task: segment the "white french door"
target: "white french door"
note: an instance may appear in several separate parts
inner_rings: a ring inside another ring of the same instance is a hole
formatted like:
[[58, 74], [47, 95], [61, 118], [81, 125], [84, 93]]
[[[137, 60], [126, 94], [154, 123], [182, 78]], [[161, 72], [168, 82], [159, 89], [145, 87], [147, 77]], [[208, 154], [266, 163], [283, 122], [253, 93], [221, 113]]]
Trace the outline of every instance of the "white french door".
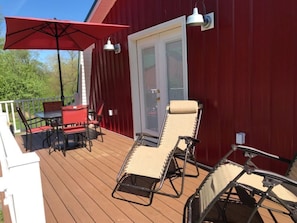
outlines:
[[[136, 65], [134, 76], [131, 77], [132, 88], [133, 114], [134, 125], [139, 131], [149, 133], [153, 135], [158, 135], [161, 129], [166, 107], [170, 100], [179, 99], [187, 99], [188, 94], [187, 83], [187, 72], [186, 55], [184, 34], [181, 26], [164, 29], [136, 40], [135, 41], [135, 52], [133, 61]], [[139, 92], [137, 96], [134, 96], [135, 92]], [[131, 75], [133, 75], [133, 68], [131, 71]], [[138, 109], [134, 107], [138, 105]], [[134, 114], [136, 112], [139, 114]]]

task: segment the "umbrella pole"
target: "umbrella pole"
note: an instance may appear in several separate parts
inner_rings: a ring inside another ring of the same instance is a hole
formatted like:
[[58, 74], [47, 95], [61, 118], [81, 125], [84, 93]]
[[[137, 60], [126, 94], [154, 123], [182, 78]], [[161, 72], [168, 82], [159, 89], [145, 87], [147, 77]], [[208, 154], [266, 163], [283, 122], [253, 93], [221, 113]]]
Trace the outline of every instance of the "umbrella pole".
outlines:
[[59, 74], [60, 85], [61, 97], [62, 104], [64, 107], [64, 98], [63, 87], [62, 76], [61, 67], [60, 56], [59, 49], [57, 49], [58, 64]]
[[60, 82], [60, 86], [61, 96], [62, 106], [64, 106], [64, 100], [63, 85], [62, 79], [61, 64], [60, 58], [59, 45], [59, 37], [58, 32], [57, 25], [55, 22], [55, 30], [56, 44], [57, 52], [58, 62], [59, 76]]

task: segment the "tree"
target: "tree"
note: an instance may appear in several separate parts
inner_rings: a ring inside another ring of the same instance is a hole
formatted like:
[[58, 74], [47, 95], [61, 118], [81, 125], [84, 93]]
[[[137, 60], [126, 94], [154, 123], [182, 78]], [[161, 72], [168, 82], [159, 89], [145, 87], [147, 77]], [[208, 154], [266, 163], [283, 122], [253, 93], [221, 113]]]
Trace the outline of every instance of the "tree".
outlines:
[[[61, 55], [61, 67], [63, 84], [64, 94], [66, 96], [73, 96], [76, 91], [77, 91], [78, 71], [78, 52], [76, 51], [64, 51]], [[51, 56], [49, 60], [50, 61], [49, 65], [50, 75], [49, 82], [51, 86], [53, 86], [52, 90], [56, 95], [60, 95], [60, 91], [59, 74], [57, 58], [56, 56]]]
[[[0, 90], [0, 100], [10, 100], [23, 99], [38, 98], [60, 96], [60, 88], [58, 67], [57, 58], [55, 54], [49, 56], [49, 59], [42, 62], [39, 60], [37, 51], [24, 50], [0, 50], [0, 81], [1, 85]], [[64, 96], [72, 96], [77, 90], [78, 64], [78, 52], [74, 51], [64, 51], [61, 54], [61, 63], [63, 79], [64, 91]], [[0, 38], [0, 47], [3, 49], [4, 43], [4, 38]]]
[[[36, 51], [24, 50], [0, 50], [0, 100], [4, 100], [27, 99], [49, 97], [60, 96], [60, 88], [58, 67], [56, 54], [54, 54], [44, 61], [40, 60], [39, 55]], [[78, 70], [78, 52], [74, 51], [61, 51], [61, 63], [63, 79], [64, 91], [64, 96], [73, 96], [77, 90]], [[0, 14], [0, 47], [3, 49], [5, 38], [3, 37], [2, 28], [4, 21], [4, 17]]]
[[[60, 88], [58, 67], [56, 55], [51, 55], [47, 61], [40, 62], [36, 51], [24, 50], [0, 50], [0, 100], [6, 100], [27, 99], [60, 96]], [[64, 96], [73, 96], [77, 89], [78, 65], [78, 52], [74, 51], [64, 51], [61, 54], [61, 63], [63, 79], [64, 91]], [[4, 38], [0, 38], [0, 47], [3, 48], [4, 44]]]
[[[9, 50], [5, 51], [1, 50], [0, 53], [0, 81], [1, 85], [0, 92], [0, 100], [24, 99], [33, 98], [37, 98], [42, 97], [47, 94], [43, 90], [47, 88], [46, 85], [47, 79], [45, 74], [46, 70], [45, 66], [37, 60], [33, 58], [31, 51], [19, 50]], [[3, 46], [3, 41], [1, 41], [1, 42]]]

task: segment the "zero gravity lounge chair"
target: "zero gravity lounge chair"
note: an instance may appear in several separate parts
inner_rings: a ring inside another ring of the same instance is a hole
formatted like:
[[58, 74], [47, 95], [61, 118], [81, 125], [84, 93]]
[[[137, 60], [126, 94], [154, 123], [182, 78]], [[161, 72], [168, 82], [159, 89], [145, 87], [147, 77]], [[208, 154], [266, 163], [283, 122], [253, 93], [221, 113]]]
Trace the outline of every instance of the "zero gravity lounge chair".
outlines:
[[[259, 157], [281, 161], [287, 161], [287, 160], [272, 154], [267, 153], [248, 146], [238, 145], [233, 145], [231, 150], [219, 162], [209, 173], [193, 195], [188, 198], [184, 210], [184, 216], [183, 221], [188, 223], [197, 222], [246, 222], [260, 223], [266, 221], [261, 218], [264, 216], [272, 222], [287, 222], [291, 218], [293, 222], [297, 222], [297, 195], [292, 188], [297, 188], [297, 182], [288, 176], [284, 176], [265, 170], [261, 169], [255, 164], [254, 159]], [[228, 158], [237, 155], [236, 151], [243, 153], [246, 158], [244, 163], [241, 165], [230, 160]], [[259, 214], [260, 210], [263, 216]]]
[[[138, 138], [127, 155], [124, 161], [116, 179], [117, 183], [112, 193], [112, 197], [130, 202], [147, 206], [151, 204], [155, 193], [161, 194], [173, 197], [178, 197], [183, 193], [184, 176], [190, 176], [197, 177], [199, 174], [194, 155], [195, 144], [199, 141], [196, 138], [198, 133], [202, 112], [202, 105], [193, 100], [172, 100], [166, 110], [166, 115], [161, 133], [156, 146], [149, 146], [145, 144], [146, 138], [146, 134], [139, 134]], [[186, 164], [189, 159], [195, 162], [196, 169], [196, 173], [191, 175], [186, 173]], [[166, 179], [169, 180], [172, 191], [165, 193], [162, 187]], [[178, 178], [180, 184], [178, 190], [174, 183]]]

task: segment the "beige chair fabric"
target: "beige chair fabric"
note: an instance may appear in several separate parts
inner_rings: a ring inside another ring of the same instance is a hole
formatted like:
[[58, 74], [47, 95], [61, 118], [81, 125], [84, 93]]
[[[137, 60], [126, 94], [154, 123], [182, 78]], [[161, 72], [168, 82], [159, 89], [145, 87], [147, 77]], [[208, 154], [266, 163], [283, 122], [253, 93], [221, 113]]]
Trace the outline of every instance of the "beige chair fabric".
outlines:
[[[179, 136], [188, 136], [195, 137], [196, 132], [197, 122], [198, 105], [196, 101], [171, 101], [169, 107], [170, 109], [167, 115], [164, 127], [162, 137], [161, 135], [159, 146], [155, 148], [150, 147], [146, 146], [140, 146], [135, 149], [128, 162], [125, 169], [125, 173], [133, 174], [155, 178], [160, 178], [163, 176], [164, 170], [165, 165], [169, 156], [175, 147], [175, 145]], [[184, 151], [187, 147], [184, 140], [180, 140], [178, 147]]]
[[[115, 196], [116, 192], [124, 187], [127, 188], [136, 188], [137, 191], [144, 191], [148, 192], [150, 198], [150, 202], [143, 205], [151, 205], [153, 194], [157, 193], [174, 197], [179, 197], [182, 193], [185, 174], [185, 168], [188, 157], [188, 151], [195, 144], [194, 140], [197, 136], [201, 118], [202, 110], [202, 105], [199, 105], [197, 101], [191, 100], [174, 100], [167, 106], [166, 115], [160, 136], [156, 146], [150, 146], [144, 145], [142, 139], [139, 138], [129, 152], [117, 176], [117, 184], [112, 194], [116, 198], [126, 200]], [[179, 172], [173, 177], [167, 175], [169, 169], [176, 160], [174, 156], [177, 150], [186, 154], [184, 164], [182, 168], [177, 168]], [[173, 195], [160, 192], [163, 182], [167, 179], [169, 179], [176, 194]], [[140, 181], [147, 178], [153, 183], [147, 189], [137, 184], [137, 179], [141, 179]], [[177, 178], [180, 176], [182, 180], [179, 192], [174, 186], [171, 178]], [[178, 138], [182, 136], [187, 137], [191, 137], [192, 143], [186, 144], [185, 140]], [[197, 177], [199, 174], [197, 166]], [[131, 189], [125, 189], [125, 191], [129, 191]], [[158, 183], [158, 187], [154, 186]]]
[[[255, 156], [261, 156], [282, 161], [285, 159], [251, 147], [233, 145], [231, 150], [227, 153], [209, 173], [197, 190], [196, 193], [189, 197], [185, 206], [184, 218], [184, 222], [192, 222], [215, 221], [225, 219], [230, 220], [237, 214], [228, 212], [223, 206], [227, 207], [231, 204], [230, 208], [238, 204], [238, 212], [245, 212], [245, 218], [249, 218], [253, 213], [255, 218], [252, 222], [263, 222], [258, 212], [258, 208], [269, 209], [272, 215], [278, 211], [275, 206], [273, 210], [268, 206], [263, 206], [261, 203], [267, 199], [276, 203], [286, 209], [291, 218], [296, 221], [297, 216], [294, 210], [297, 208], [297, 195], [296, 191], [297, 185], [297, 181], [295, 181], [296, 159], [294, 159], [286, 177], [267, 170], [260, 169], [251, 161]], [[242, 165], [229, 160], [229, 157], [234, 157], [237, 150], [245, 155], [246, 161]], [[238, 186], [244, 190], [245, 195], [240, 194]], [[258, 195], [258, 199], [254, 199], [254, 195]], [[240, 219], [245, 222], [249, 219]], [[213, 220], [214, 216], [219, 219]], [[233, 194], [229, 197], [231, 190]], [[286, 214], [282, 210], [280, 213]], [[221, 209], [217, 208], [221, 205]], [[290, 187], [287, 186], [290, 182]]]
[[[203, 212], [213, 200], [218, 195], [223, 191], [224, 191], [228, 184], [232, 181], [244, 170], [242, 166], [233, 164], [232, 163], [228, 163], [218, 167], [211, 175], [211, 177], [209, 177], [200, 191], [200, 202], [201, 212]], [[248, 174], [245, 172], [236, 182], [258, 190], [264, 192], [268, 189], [263, 186], [263, 182], [264, 178], [261, 176], [254, 174]], [[276, 185], [272, 190], [280, 199], [297, 203], [297, 195], [293, 193], [281, 185]]]

